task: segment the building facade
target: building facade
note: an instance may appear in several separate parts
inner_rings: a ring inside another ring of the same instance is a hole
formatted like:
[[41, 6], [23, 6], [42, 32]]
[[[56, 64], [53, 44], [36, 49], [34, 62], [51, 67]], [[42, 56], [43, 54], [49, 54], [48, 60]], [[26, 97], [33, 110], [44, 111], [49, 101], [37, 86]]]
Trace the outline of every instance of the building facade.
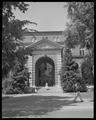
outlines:
[[[42, 87], [46, 85], [46, 83], [47, 83], [49, 87], [58, 86], [60, 87], [61, 86], [60, 75], [62, 64], [62, 50], [64, 53], [65, 43], [66, 37], [64, 36], [64, 32], [62, 31], [43, 31], [41, 32], [28, 32], [24, 33], [22, 39], [23, 39], [25, 51], [27, 51], [28, 60], [26, 65], [30, 73], [29, 84], [30, 87]], [[76, 47], [78, 48], [73, 49], [72, 51], [73, 59], [79, 64], [79, 68], [81, 64], [82, 63], [84, 54], [86, 54], [87, 53], [80, 54], [82, 53], [79, 48], [79, 46]]]

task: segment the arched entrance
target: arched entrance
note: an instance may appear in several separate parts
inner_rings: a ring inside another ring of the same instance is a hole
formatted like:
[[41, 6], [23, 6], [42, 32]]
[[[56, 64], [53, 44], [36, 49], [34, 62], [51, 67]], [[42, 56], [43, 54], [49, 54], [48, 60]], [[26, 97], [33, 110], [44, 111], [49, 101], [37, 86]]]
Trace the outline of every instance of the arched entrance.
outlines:
[[52, 86], [55, 85], [55, 67], [54, 63], [52, 59], [46, 56], [44, 57], [42, 57], [38, 59], [35, 65], [35, 85], [38, 86], [45, 86], [46, 82], [48, 83], [48, 86]]

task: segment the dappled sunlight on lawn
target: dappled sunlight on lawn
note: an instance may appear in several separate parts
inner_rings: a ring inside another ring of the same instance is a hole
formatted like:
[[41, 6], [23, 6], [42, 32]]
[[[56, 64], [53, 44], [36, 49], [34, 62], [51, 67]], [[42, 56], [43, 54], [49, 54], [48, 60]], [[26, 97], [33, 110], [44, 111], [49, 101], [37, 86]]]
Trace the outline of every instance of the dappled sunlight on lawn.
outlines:
[[[40, 96], [38, 95], [34, 96], [30, 96], [14, 97], [8, 97], [5, 99], [4, 97], [2, 100], [2, 117], [10, 117], [27, 116], [32, 116], [30, 115], [36, 116], [45, 115], [49, 112], [56, 111], [56, 110], [60, 110], [62, 107], [67, 106], [78, 106], [77, 103], [79, 104], [79, 101], [75, 103], [73, 101], [75, 93], [71, 93], [74, 95], [70, 96]], [[84, 99], [88, 99], [90, 103], [95, 101], [93, 101], [94, 99], [93, 100], [94, 95], [93, 92], [88, 92], [86, 93], [81, 93], [81, 94], [83, 98]]]
[[3, 117], [11, 117], [20, 116], [35, 115], [42, 115], [47, 113], [48, 112], [55, 111], [53, 110], [58, 110], [64, 106], [72, 105], [73, 102], [67, 99], [71, 98], [69, 97], [65, 97], [49, 96], [26, 96], [28, 97], [12, 98], [4, 99], [2, 103], [2, 113]]

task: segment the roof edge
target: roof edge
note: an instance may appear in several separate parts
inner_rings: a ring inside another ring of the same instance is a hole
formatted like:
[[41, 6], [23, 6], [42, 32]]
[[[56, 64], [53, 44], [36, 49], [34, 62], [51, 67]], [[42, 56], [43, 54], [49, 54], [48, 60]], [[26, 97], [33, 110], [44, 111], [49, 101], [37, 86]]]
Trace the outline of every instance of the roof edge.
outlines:
[[23, 32], [23, 35], [38, 35], [47, 34], [45, 35], [52, 34], [60, 34], [60, 36], [63, 32], [64, 34], [64, 31], [40, 31], [32, 32], [28, 31], [30, 32]]
[[61, 49], [63, 47], [59, 44], [54, 42], [49, 40], [50, 39], [43, 39], [39, 41], [38, 41], [35, 43], [31, 44], [25, 47], [27, 48], [24, 49], [32, 47], [33, 48], [34, 48], [38, 45], [43, 42], [47, 42], [53, 45], [53, 46], [57, 46], [56, 47]]

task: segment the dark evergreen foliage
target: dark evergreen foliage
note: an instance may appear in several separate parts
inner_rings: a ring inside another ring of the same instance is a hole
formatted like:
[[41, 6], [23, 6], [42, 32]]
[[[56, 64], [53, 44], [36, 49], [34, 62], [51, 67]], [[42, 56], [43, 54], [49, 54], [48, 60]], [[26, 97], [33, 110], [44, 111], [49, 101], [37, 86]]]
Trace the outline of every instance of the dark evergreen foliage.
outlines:
[[84, 80], [86, 84], [90, 85], [94, 85], [94, 79], [93, 72], [93, 68], [91, 60], [88, 58], [85, 60], [84, 61], [81, 66], [82, 77]]
[[25, 13], [27, 10], [29, 5], [24, 2], [3, 2], [2, 13], [2, 78], [6, 78], [8, 74], [13, 68], [15, 63], [17, 49], [18, 48], [20, 47], [20, 43], [22, 42], [22, 33], [26, 30], [22, 27], [24, 27], [24, 25], [29, 24], [36, 24], [36, 23], [25, 20], [22, 21], [20, 20], [15, 19], [15, 17], [13, 11], [14, 9], [18, 8], [21, 12]]
[[66, 49], [63, 57], [63, 64], [62, 68], [61, 83], [62, 87], [65, 93], [66, 92], [75, 92], [75, 83], [79, 82], [80, 84], [80, 91], [87, 91], [87, 90], [84, 80], [81, 78], [80, 73], [78, 69], [78, 64], [72, 60], [72, 55], [70, 50], [68, 49]]

